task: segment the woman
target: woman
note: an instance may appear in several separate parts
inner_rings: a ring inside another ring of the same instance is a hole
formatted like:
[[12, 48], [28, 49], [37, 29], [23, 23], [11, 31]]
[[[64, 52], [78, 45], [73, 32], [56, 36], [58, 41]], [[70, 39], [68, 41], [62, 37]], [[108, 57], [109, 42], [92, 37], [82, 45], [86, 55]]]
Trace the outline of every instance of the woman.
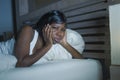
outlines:
[[[67, 34], [68, 36], [70, 32], [77, 33], [71, 30], [67, 29], [66, 28], [66, 19], [63, 13], [59, 11], [55, 10], [53, 10], [43, 15], [37, 23], [33, 29], [31, 26], [27, 26], [23, 27], [21, 31], [15, 44], [15, 50], [14, 48], [15, 54], [15, 55], [17, 59], [16, 67], [25, 67], [30, 66], [34, 64], [40, 63], [52, 60], [65, 59], [70, 59], [75, 58], [79, 59], [83, 58], [79, 50], [75, 49], [74, 44], [73, 45], [68, 43], [68, 41]], [[82, 39], [80, 44], [83, 49], [84, 46], [84, 43]], [[82, 53], [82, 48], [81, 50]], [[73, 40], [72, 42], [74, 42]]]

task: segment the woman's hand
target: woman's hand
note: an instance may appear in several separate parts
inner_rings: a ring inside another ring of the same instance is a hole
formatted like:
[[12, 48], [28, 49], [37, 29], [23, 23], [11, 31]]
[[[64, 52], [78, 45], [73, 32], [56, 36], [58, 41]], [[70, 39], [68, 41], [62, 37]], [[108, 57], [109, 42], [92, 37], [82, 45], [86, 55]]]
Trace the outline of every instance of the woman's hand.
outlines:
[[66, 45], [68, 43], [67, 40], [67, 33], [65, 31], [65, 34], [63, 38], [60, 42], [61, 45]]
[[50, 25], [48, 24], [44, 26], [46, 27], [43, 29], [43, 35], [45, 43], [45, 46], [52, 46], [53, 42], [52, 35], [52, 29]]
[[70, 55], [71, 54], [73, 58], [82, 59], [83, 58], [81, 54], [74, 48], [67, 42], [67, 33], [65, 31], [65, 36], [63, 38], [60, 42], [60, 43], [69, 53], [70, 51]]

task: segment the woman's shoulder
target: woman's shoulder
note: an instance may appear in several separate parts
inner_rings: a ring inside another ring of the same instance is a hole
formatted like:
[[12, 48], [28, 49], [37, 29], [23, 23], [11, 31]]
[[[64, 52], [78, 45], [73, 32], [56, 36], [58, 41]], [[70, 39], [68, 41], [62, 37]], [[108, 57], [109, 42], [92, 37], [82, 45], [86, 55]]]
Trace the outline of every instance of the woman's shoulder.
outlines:
[[23, 26], [22, 29], [24, 31], [33, 31], [33, 28], [31, 26], [27, 25], [25, 26]]
[[34, 32], [34, 30], [31, 26], [27, 25], [28, 26], [23, 26], [20, 31], [20, 34], [23, 33], [33, 34]]
[[33, 30], [31, 26], [23, 26], [18, 35], [18, 38], [33, 38], [34, 34], [35, 30], [34, 32], [34, 28]]

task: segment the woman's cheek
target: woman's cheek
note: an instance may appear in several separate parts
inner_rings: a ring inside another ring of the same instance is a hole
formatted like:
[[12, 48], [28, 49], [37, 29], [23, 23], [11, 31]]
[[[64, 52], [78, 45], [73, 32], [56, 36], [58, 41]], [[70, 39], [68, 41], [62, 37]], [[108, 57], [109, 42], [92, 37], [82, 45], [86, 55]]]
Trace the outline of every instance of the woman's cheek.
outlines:
[[55, 32], [54, 31], [52, 35], [53, 39], [54, 41], [55, 36]]

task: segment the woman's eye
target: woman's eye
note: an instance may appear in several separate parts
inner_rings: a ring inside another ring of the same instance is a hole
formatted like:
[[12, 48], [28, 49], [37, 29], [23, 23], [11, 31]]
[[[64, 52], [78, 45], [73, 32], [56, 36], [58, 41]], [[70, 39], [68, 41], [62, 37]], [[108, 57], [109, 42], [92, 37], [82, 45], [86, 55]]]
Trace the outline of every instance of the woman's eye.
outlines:
[[67, 30], [65, 29], [60, 30], [64, 32]]
[[58, 27], [53, 27], [51, 28], [56, 30], [57, 28]]

